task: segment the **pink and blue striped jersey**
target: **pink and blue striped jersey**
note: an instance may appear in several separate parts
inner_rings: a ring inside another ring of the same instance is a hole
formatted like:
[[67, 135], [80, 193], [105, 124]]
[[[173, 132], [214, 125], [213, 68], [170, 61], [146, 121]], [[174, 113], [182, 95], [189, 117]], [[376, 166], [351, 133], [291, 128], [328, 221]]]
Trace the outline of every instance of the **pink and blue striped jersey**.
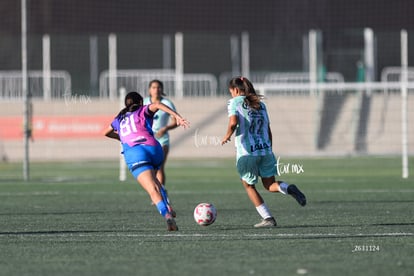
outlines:
[[112, 127], [118, 134], [122, 143], [128, 144], [130, 146], [134, 146], [140, 144], [148, 145], [153, 146], [157, 145], [158, 143], [154, 137], [152, 129], [152, 125], [154, 113], [149, 110], [148, 106], [142, 106], [137, 110], [133, 112], [128, 112], [122, 117], [119, 116], [114, 119], [111, 124]]

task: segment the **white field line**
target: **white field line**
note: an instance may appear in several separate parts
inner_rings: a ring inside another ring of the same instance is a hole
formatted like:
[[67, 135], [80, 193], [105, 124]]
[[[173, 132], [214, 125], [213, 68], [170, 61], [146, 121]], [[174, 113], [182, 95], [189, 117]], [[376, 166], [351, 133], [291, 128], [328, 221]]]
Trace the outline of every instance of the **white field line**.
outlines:
[[[24, 192], [18, 191], [20, 192], [0, 192], [0, 197], [3, 196], [7, 197], [12, 196], [46, 196], [69, 195], [108, 195], [110, 194], [129, 195], [134, 193], [140, 195], [146, 195], [146, 193], [142, 191], [133, 192], [97, 191], [79, 192], [73, 191], [69, 192], [53, 191], [38, 191]], [[319, 189], [311, 189], [306, 191], [307, 194], [322, 193], [322, 194], [337, 193], [344, 193], [348, 194], [353, 193], [368, 193], [372, 194], [379, 193], [413, 193], [414, 189], [355, 189], [351, 190], [343, 189], [325, 189], [327, 190]], [[195, 191], [183, 190], [177, 191], [169, 190], [169, 194], [174, 195], [207, 195], [230, 194], [245, 194], [245, 190], [232, 190], [200, 191]]]
[[95, 237], [112, 238], [110, 237], [119, 238], [162, 238], [167, 237], [176, 238], [174, 237], [183, 238], [207, 238], [224, 239], [228, 238], [231, 239], [254, 238], [301, 238], [305, 239], [320, 238], [342, 238], [387, 237], [410, 237], [414, 236], [414, 233], [410, 232], [406, 232], [364, 233], [286, 233], [263, 233], [257, 234], [253, 233], [247, 234], [233, 233], [235, 234], [205, 233], [173, 233], [159, 234], [127, 233], [108, 233], [104, 232], [88, 233], [66, 233], [8, 233], [4, 235], [0, 235], [0, 237], [21, 236], [53, 237], [84, 238]]
[[[406, 232], [397, 232], [393, 233], [358, 233], [354, 234], [346, 233], [298, 233], [294, 234], [288, 233], [278, 233], [270, 234], [272, 233], [250, 234], [210, 234], [193, 233], [185, 234], [176, 233], [164, 234], [144, 234], [122, 233], [103, 233], [104, 236], [111, 237], [195, 237], [230, 238], [234, 237], [241, 238], [239, 237], [254, 238], [266, 237], [293, 238], [308, 238], [331, 237], [385, 237], [383, 236], [392, 237], [397, 237], [414, 236], [414, 233]], [[84, 236], [95, 236], [95, 234], [88, 234]], [[78, 236], [84, 235], [83, 233]]]

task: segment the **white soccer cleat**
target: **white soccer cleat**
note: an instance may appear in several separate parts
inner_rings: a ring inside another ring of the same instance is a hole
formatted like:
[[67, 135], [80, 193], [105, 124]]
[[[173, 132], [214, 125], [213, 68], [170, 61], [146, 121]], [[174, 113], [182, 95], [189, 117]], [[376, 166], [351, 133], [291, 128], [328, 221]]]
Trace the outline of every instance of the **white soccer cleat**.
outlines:
[[277, 225], [276, 221], [272, 216], [271, 218], [267, 218], [262, 220], [261, 222], [254, 225], [255, 228], [269, 228], [276, 227]]

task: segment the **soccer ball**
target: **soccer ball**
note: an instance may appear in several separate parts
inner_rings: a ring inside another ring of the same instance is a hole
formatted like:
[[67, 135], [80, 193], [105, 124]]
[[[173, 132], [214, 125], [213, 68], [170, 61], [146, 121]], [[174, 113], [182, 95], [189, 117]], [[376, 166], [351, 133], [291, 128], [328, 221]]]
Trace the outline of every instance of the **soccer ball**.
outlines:
[[213, 204], [209, 203], [200, 203], [195, 207], [194, 212], [194, 218], [197, 224], [201, 225], [202, 226], [206, 226], [211, 225], [215, 221], [217, 214], [217, 213], [216, 209]]

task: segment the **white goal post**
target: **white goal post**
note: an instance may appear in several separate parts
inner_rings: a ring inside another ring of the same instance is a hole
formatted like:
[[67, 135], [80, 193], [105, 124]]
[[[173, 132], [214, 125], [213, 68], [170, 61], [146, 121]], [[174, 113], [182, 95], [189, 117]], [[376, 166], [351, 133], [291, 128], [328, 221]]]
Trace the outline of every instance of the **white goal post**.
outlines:
[[[182, 74], [182, 86], [180, 86], [181, 92], [176, 91], [177, 75], [174, 70], [164, 69], [127, 69], [122, 70], [117, 70], [111, 82], [110, 72], [106, 70], [101, 73], [99, 79], [99, 89], [101, 98], [110, 98], [110, 85], [112, 82], [114, 87], [124, 87], [130, 91], [137, 91], [143, 95], [141, 96], [147, 96], [148, 86], [149, 82], [154, 79], [158, 79], [162, 81], [164, 85], [164, 92], [170, 97], [180, 98], [181, 96], [186, 97], [198, 97], [202, 96], [209, 97], [217, 95], [218, 86], [217, 81], [214, 75], [205, 73], [195, 74]], [[115, 97], [118, 95], [114, 95], [111, 97]]]
[[[126, 164], [124, 160], [124, 158], [122, 154], [120, 154], [119, 161], [119, 180], [122, 182], [126, 181], [127, 177], [127, 171]], [[119, 98], [120, 105], [120, 109], [124, 108], [124, 100], [126, 93], [126, 89], [123, 87], [122, 86], [119, 90], [120, 97]], [[120, 149], [122, 153], [122, 146], [120, 143]]]
[[401, 105], [402, 127], [402, 177], [406, 179], [409, 176], [408, 165], [408, 107], [407, 101], [408, 93], [408, 48], [408, 35], [406, 30], [402, 30], [400, 35], [401, 37], [401, 99], [402, 97]]
[[[376, 93], [381, 93], [385, 95], [392, 92], [396, 95], [400, 94], [401, 98], [401, 134], [402, 140], [401, 144], [402, 152], [402, 177], [407, 178], [409, 173], [408, 156], [408, 108], [407, 99], [409, 93], [414, 93], [414, 82], [407, 81], [407, 75], [406, 70], [403, 70], [402, 82], [381, 82], [337, 83], [258, 83], [254, 84], [256, 90], [263, 96], [270, 97], [280, 95], [309, 95], [310, 98], [315, 97], [319, 103], [320, 107], [326, 93], [334, 93], [338, 95], [343, 95], [368, 91], [373, 94]], [[355, 112], [357, 112], [359, 108], [355, 108]], [[354, 116], [357, 117], [356, 113]]]
[[[17, 71], [0, 71], [0, 99], [11, 100], [17, 100], [24, 99], [25, 95], [25, 89], [30, 91], [31, 97], [36, 98], [40, 98], [44, 100], [61, 99], [71, 96], [71, 76], [67, 71], [57, 70], [50, 71], [48, 74], [49, 82], [44, 81], [44, 72], [40, 70], [34, 70], [28, 71], [25, 77], [23, 75], [21, 71]], [[25, 85], [23, 80], [26, 76], [27, 79]], [[45, 88], [45, 83], [49, 84]], [[50, 90], [46, 93], [46, 89]]]

